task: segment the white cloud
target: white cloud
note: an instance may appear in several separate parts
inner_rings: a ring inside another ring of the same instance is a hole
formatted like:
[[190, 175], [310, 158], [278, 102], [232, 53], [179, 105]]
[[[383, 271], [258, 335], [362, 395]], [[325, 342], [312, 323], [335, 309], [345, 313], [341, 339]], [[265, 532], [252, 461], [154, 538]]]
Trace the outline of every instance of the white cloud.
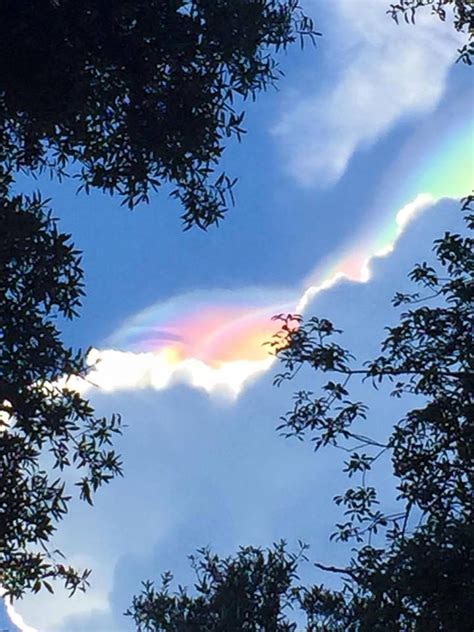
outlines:
[[271, 364], [272, 358], [259, 361], [234, 361], [225, 363], [217, 367], [212, 367], [201, 361], [191, 358], [176, 362], [174, 359], [169, 360], [167, 348], [159, 352], [136, 353], [111, 349], [100, 350], [93, 349], [88, 358], [93, 367], [88, 375], [87, 383], [76, 379], [67, 381], [68, 386], [85, 393], [95, 386], [104, 392], [150, 388], [161, 391], [174, 383], [186, 383], [195, 388], [202, 389], [209, 393], [216, 391], [234, 397], [238, 395], [245, 383], [254, 376], [267, 370]]
[[307, 8], [316, 15], [323, 8], [330, 7], [331, 21], [319, 44], [320, 50], [328, 53], [328, 63], [334, 78], [331, 86], [320, 87], [320, 72], [315, 68], [314, 79], [307, 81], [304, 90], [295, 91], [286, 104], [286, 110], [272, 130], [284, 153], [287, 170], [302, 184], [332, 184], [343, 174], [352, 156], [357, 149], [371, 144], [404, 118], [426, 113], [435, 108], [443, 94], [449, 70], [456, 59], [462, 36], [454, 30], [449, 22], [443, 23], [430, 14], [430, 10], [420, 11], [415, 26], [401, 22], [398, 26], [386, 13], [388, 2], [384, 0], [333, 0], [330, 4], [311, 2]]

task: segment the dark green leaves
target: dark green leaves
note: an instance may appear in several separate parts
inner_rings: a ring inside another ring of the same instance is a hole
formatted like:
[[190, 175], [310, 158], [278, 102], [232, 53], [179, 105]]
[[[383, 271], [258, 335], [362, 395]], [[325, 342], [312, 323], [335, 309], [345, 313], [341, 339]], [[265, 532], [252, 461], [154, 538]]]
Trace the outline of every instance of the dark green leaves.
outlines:
[[196, 225], [204, 229], [220, 220], [231, 203], [233, 179], [217, 172], [224, 149], [224, 139], [244, 134], [242, 101], [255, 98], [281, 75], [274, 54], [294, 42], [316, 37], [313, 25], [295, 0], [146, 0], [105, 2], [97, 0], [51, 2], [42, 0], [33, 3], [3, 0], [0, 11], [0, 160], [6, 167], [35, 173], [45, 171], [62, 178], [69, 167], [85, 192], [95, 189], [120, 196], [130, 209], [149, 200], [151, 193], [167, 183], [184, 209], [182, 219], [186, 228]]
[[57, 524], [67, 513], [70, 496], [61, 474], [67, 467], [81, 472], [81, 497], [92, 504], [93, 493], [102, 485], [121, 473], [121, 460], [110, 447], [115, 436], [121, 432], [121, 418], [96, 419], [88, 401], [59, 382], [65, 376], [83, 376], [87, 370], [84, 354], [63, 347], [58, 328], [58, 317], [72, 318], [76, 315], [83, 295], [80, 255], [71, 244], [69, 235], [60, 233], [38, 193], [31, 198], [8, 195], [9, 178], [0, 175], [0, 353], [0, 400], [2, 419], [0, 431], [0, 478], [1, 500], [0, 533], [0, 571], [2, 587], [13, 596], [19, 597], [27, 590], [53, 589], [50, 580], [61, 579], [71, 592], [87, 586], [88, 571], [80, 573], [59, 563], [60, 552], [48, 549]]
[[387, 12], [398, 24], [400, 16], [407, 23], [415, 24], [415, 21], [418, 16], [418, 11], [422, 16], [422, 9], [429, 8], [431, 13], [439, 18], [442, 22], [452, 19], [454, 27], [457, 31], [466, 34], [466, 43], [458, 50], [459, 56], [457, 60], [472, 66], [472, 59], [474, 55], [474, 6], [471, 0], [399, 0], [391, 5]]
[[305, 559], [306, 547], [301, 544], [298, 554], [289, 553], [283, 541], [266, 550], [253, 547], [242, 547], [234, 557], [222, 558], [206, 549], [199, 550], [197, 555], [190, 558], [196, 577], [193, 596], [189, 594], [187, 588], [179, 587], [175, 593], [171, 591], [172, 577], [170, 573], [163, 573], [161, 586], [157, 588], [152, 582], [144, 582], [142, 593], [134, 597], [132, 605], [125, 615], [132, 617], [139, 632], [261, 632], [265, 630], [273, 632], [296, 632], [296, 624], [290, 621], [291, 608], [300, 600], [299, 589], [296, 584], [298, 563]]

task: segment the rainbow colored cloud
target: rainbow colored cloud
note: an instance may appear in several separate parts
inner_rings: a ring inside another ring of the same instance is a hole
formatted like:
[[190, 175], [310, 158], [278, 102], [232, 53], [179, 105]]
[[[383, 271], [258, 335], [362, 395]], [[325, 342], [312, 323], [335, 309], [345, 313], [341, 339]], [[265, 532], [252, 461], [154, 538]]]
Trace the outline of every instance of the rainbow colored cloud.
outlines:
[[[474, 119], [458, 124], [447, 122], [441, 130], [425, 128], [408, 142], [379, 186], [379, 194], [367, 216], [367, 228], [358, 234], [350, 245], [311, 272], [299, 287], [292, 291], [260, 288], [192, 292], [152, 306], [130, 318], [106, 342], [107, 349], [92, 352], [90, 356], [91, 370], [88, 381], [105, 390], [148, 388], [164, 388], [174, 381], [182, 381], [210, 392], [223, 389], [236, 396], [251, 377], [268, 369], [273, 361], [266, 344], [279, 327], [271, 317], [278, 313], [304, 312], [312, 297], [343, 279], [361, 283], [369, 281], [371, 274], [370, 266], [372, 259], [390, 254], [411, 220], [443, 198], [461, 198], [472, 190], [474, 183]], [[392, 212], [384, 216], [380, 209], [387, 207], [387, 198]]]
[[288, 293], [275, 290], [246, 288], [242, 292], [227, 290], [192, 292], [153, 306], [128, 319], [105, 343], [116, 349], [124, 349], [138, 353], [157, 353], [166, 354], [170, 362], [179, 363], [186, 359], [192, 358], [214, 368], [237, 360], [250, 362], [264, 360], [268, 355], [263, 346], [276, 331], [278, 327], [271, 319], [275, 313], [294, 310], [297, 304], [298, 296], [289, 297]]

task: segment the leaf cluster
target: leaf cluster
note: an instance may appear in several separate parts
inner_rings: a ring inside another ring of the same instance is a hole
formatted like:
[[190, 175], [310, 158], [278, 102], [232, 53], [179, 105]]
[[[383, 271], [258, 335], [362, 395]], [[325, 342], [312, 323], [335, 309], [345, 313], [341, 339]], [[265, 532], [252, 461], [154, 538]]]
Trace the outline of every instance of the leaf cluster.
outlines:
[[235, 108], [234, 102], [252, 98], [275, 82], [281, 73], [274, 54], [292, 43], [316, 36], [311, 20], [302, 13], [297, 0], [87, 0], [37, 0], [3, 0], [0, 10], [0, 160], [10, 169], [36, 173], [46, 169], [59, 176], [66, 175], [66, 166], [72, 168], [81, 188], [87, 192], [95, 188], [113, 194], [119, 194], [130, 208], [149, 200], [150, 192], [167, 183], [173, 185], [172, 195], [182, 204], [184, 225], [205, 228], [221, 219], [231, 200], [235, 179], [215, 172], [228, 137], [241, 137], [244, 113]]
[[405, 22], [415, 24], [416, 15], [419, 10], [427, 7], [431, 8], [431, 13], [439, 18], [443, 22], [452, 14], [454, 27], [456, 31], [461, 32], [466, 34], [466, 43], [458, 50], [459, 56], [458, 60], [471, 66], [474, 55], [474, 6], [471, 0], [398, 0], [398, 2], [391, 4], [388, 13], [397, 23], [401, 17]]
[[206, 549], [199, 550], [197, 555], [190, 558], [196, 577], [195, 596], [189, 596], [186, 588], [180, 586], [175, 593], [171, 587], [173, 576], [169, 573], [164, 573], [159, 589], [151, 582], [144, 582], [142, 593], [135, 597], [126, 615], [132, 617], [140, 632], [262, 632], [294, 632], [297, 626], [286, 617], [286, 612], [298, 598], [296, 584], [298, 563], [303, 559], [306, 548], [303, 544], [297, 554], [289, 553], [283, 541], [266, 550], [254, 547], [242, 547], [234, 557], [222, 558]]
[[61, 317], [71, 320], [76, 314], [83, 295], [83, 275], [79, 253], [70, 242], [70, 236], [59, 231], [39, 193], [29, 197], [9, 194], [9, 177], [4, 173], [0, 178], [0, 357], [0, 562], [0, 583], [8, 594], [17, 598], [27, 590], [37, 591], [43, 586], [52, 591], [49, 580], [60, 577], [71, 592], [86, 585], [89, 572], [80, 573], [60, 563], [61, 553], [48, 548], [57, 523], [66, 514], [69, 498], [63, 473], [67, 467], [83, 473], [78, 483], [81, 497], [91, 504], [93, 491], [121, 472], [120, 460], [111, 447], [112, 437], [120, 431], [120, 418], [96, 419], [88, 402], [64, 382], [65, 376], [84, 377], [87, 370], [84, 353], [63, 346], [56, 322]]

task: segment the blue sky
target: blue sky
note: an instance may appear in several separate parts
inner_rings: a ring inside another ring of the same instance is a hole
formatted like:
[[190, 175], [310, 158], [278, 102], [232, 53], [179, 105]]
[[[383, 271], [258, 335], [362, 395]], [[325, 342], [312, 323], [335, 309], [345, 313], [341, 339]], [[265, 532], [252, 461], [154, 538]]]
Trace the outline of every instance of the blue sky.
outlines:
[[[469, 115], [468, 68], [453, 65], [459, 43], [449, 27], [430, 18], [414, 27], [394, 24], [384, 13], [387, 3], [377, 0], [306, 0], [305, 5], [323, 34], [316, 49], [293, 50], [281, 59], [286, 75], [279, 87], [247, 106], [247, 136], [225, 152], [225, 170], [239, 176], [235, 207], [217, 230], [182, 232], [179, 206], [160, 194], [149, 205], [131, 212], [119, 206], [119, 200], [98, 195], [75, 196], [73, 185], [41, 182], [41, 191], [52, 199], [53, 210], [84, 254], [87, 294], [80, 319], [63, 327], [68, 344], [101, 349], [124, 321], [153, 304], [158, 305], [189, 292], [233, 290], [241, 296], [255, 287], [266, 293], [294, 290], [318, 263], [349, 247], [356, 236], [381, 219], [369, 213], [394, 162], [421, 127], [454, 111], [461, 119]], [[92, 509], [75, 502], [55, 541], [73, 563], [93, 568], [91, 590], [70, 600], [60, 590], [53, 596], [38, 594], [14, 605], [30, 628], [46, 632], [120, 632], [134, 629], [122, 615], [144, 579], [157, 578], [163, 570], [172, 569], [181, 583], [191, 582], [186, 556], [205, 544], [226, 555], [245, 543], [265, 545], [284, 537], [294, 546], [299, 538], [311, 544], [311, 557], [327, 563], [344, 558], [348, 551], [329, 544], [328, 538], [338, 514], [330, 499], [344, 487], [339, 458], [335, 453], [313, 454], [309, 445], [282, 439], [275, 431], [279, 416], [290, 407], [292, 390], [313, 385], [313, 375], [298, 375], [298, 382], [275, 390], [271, 383], [276, 366], [247, 382], [237, 398], [193, 388], [182, 378], [161, 391], [150, 388], [87, 392], [99, 415], [120, 411], [128, 427], [117, 446], [124, 456], [125, 476], [100, 492]], [[390, 255], [373, 262], [371, 280], [366, 283], [341, 282], [314, 297], [306, 313], [330, 317], [345, 330], [344, 341], [362, 360], [377, 352], [384, 326], [396, 320], [389, 301], [395, 291], [408, 289], [406, 276], [413, 263], [429, 256], [432, 240], [444, 230], [459, 226], [457, 203], [444, 199], [424, 211], [409, 224]], [[357, 385], [354, 391], [372, 407], [368, 424], [379, 433], [401, 414], [404, 406]], [[390, 504], [392, 484], [386, 469], [380, 473], [380, 484]], [[406, 183], [395, 179], [391, 188], [403, 190]], [[399, 207], [379, 210], [394, 217]]]

